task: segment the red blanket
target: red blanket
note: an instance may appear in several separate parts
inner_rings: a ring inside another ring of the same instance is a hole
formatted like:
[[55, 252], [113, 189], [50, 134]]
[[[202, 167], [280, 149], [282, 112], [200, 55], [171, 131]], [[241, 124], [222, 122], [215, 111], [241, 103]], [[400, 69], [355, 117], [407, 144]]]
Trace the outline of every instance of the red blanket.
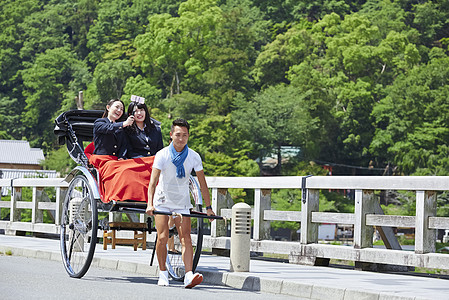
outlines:
[[124, 160], [117, 160], [117, 157], [108, 155], [96, 155], [94, 154], [90, 156], [89, 161], [99, 172], [100, 182], [99, 184], [103, 202], [108, 202], [112, 200], [121, 201], [126, 200], [143, 201], [148, 202], [148, 184], [149, 184], [154, 156], [139, 158]]

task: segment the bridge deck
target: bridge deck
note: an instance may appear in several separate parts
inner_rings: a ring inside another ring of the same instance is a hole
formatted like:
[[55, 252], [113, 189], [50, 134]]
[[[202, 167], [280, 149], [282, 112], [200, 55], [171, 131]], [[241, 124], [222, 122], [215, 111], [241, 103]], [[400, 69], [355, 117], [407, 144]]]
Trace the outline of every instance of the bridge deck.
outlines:
[[[205, 275], [205, 282], [218, 285], [225, 285], [240, 289], [275, 293], [314, 299], [399, 299], [403, 300], [432, 299], [449, 299], [449, 280], [434, 278], [427, 276], [413, 276], [409, 274], [376, 273], [329, 267], [315, 267], [257, 260], [251, 260], [250, 273], [229, 273], [229, 258], [209, 255], [202, 255], [197, 269]], [[153, 277], [157, 277], [157, 268], [148, 266], [152, 249], [145, 251], [133, 251], [132, 247], [117, 246], [115, 250], [103, 250], [101, 245], [98, 245], [94, 258], [93, 264], [106, 268], [120, 269], [129, 272], [141, 273]], [[13, 255], [19, 255], [60, 261], [59, 240], [4, 235], [0, 235], [0, 253], [11, 251]]]

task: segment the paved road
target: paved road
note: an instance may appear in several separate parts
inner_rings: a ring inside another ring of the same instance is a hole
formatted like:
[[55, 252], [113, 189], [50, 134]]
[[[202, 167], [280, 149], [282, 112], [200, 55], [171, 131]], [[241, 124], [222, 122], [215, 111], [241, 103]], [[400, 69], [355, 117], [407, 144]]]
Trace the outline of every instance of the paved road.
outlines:
[[240, 299], [270, 300], [285, 299], [299, 299], [292, 297], [234, 289], [226, 286], [216, 286], [208, 284], [202, 284], [192, 289], [184, 289], [181, 282], [172, 282], [170, 287], [157, 287], [157, 277], [150, 277], [139, 274], [95, 267], [90, 268], [88, 274], [81, 279], [75, 279], [68, 277], [61, 262], [16, 256], [0, 255], [0, 298], [4, 300], [31, 299], [64, 299], [68, 300], [75, 299], [150, 299], [215, 299], [219, 300]]
[[[324, 267], [317, 267], [253, 260], [251, 261], [250, 272], [235, 273], [229, 272], [230, 258], [210, 255], [202, 255], [197, 269], [204, 274], [205, 283], [211, 286], [230, 287], [235, 289], [251, 291], [250, 295], [269, 293], [270, 299], [279, 293], [282, 297], [293, 296], [309, 299], [356, 300], [396, 300], [449, 299], [449, 280], [422, 276], [413, 276], [401, 274], [366, 272], [353, 270]], [[118, 246], [115, 250], [103, 250], [101, 245], [97, 246], [91, 267], [84, 278], [94, 278], [93, 268], [98, 267], [122, 271], [133, 278], [156, 279], [158, 270], [155, 266], [150, 267], [148, 263], [152, 251], [133, 251], [131, 247]], [[65, 272], [62, 266], [58, 240], [0, 235], [0, 253], [11, 253], [14, 257], [19, 256], [45, 259], [57, 262], [58, 272]], [[69, 281], [68, 287], [74, 281], [65, 275]], [[106, 276], [96, 273], [100, 279]], [[118, 281], [127, 281], [126, 277]], [[233, 297], [232, 293], [225, 298]], [[183, 290], [173, 287], [176, 291]], [[3, 275], [0, 279], [1, 285]]]

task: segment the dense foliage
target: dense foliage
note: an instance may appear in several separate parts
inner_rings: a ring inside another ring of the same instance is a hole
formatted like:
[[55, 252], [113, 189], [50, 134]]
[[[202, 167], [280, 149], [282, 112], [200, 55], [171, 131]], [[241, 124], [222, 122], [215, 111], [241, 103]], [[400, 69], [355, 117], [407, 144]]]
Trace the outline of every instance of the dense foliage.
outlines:
[[[193, 125], [191, 147], [198, 150], [205, 162], [207, 176], [253, 176], [261, 174], [262, 159], [272, 155], [280, 161], [273, 173], [295, 175], [304, 173], [302, 166], [311, 161], [332, 166], [334, 175], [416, 175], [449, 175], [449, 0], [291, 0], [285, 1], [243, 0], [2, 0], [0, 13], [0, 139], [27, 139], [33, 147], [42, 147], [49, 158], [62, 159], [53, 132], [53, 120], [59, 113], [76, 107], [75, 95], [84, 90], [85, 109], [102, 109], [109, 99], [119, 97], [129, 104], [129, 96], [133, 94], [145, 97], [152, 108], [152, 115], [163, 122], [165, 137], [172, 117], [186, 117]], [[281, 167], [283, 146], [300, 148], [299, 154]], [[71, 168], [48, 161], [46, 167], [57, 166], [62, 170]]]

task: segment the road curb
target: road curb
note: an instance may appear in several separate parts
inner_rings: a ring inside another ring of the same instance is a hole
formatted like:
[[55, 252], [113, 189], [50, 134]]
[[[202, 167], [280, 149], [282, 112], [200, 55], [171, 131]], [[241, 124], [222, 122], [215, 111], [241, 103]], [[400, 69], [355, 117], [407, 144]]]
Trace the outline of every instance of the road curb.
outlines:
[[[307, 299], [359, 300], [425, 300], [424, 298], [399, 296], [391, 293], [367, 291], [358, 289], [340, 288], [326, 286], [322, 286], [318, 284], [309, 284], [293, 281], [277, 279], [271, 279], [263, 278], [246, 273], [201, 270], [199, 267], [198, 271], [202, 273], [204, 277], [204, 283], [212, 285], [223, 286], [250, 291], [269, 293], [299, 297]], [[108, 269], [120, 270], [125, 272], [142, 274], [153, 277], [157, 277], [159, 272], [158, 267], [149, 265], [148, 263], [141, 263], [122, 261], [115, 259], [111, 259], [94, 257], [92, 261], [92, 266]], [[57, 261], [61, 261], [61, 256], [59, 251], [46, 251], [0, 245], [0, 254], [20, 256]]]

